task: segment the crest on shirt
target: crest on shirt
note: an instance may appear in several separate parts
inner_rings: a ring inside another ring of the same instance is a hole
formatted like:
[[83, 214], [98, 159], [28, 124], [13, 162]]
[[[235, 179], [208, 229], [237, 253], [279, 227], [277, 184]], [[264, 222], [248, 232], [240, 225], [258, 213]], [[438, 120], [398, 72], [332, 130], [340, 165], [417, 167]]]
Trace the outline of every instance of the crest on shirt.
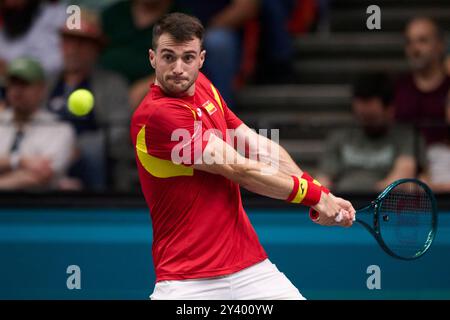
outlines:
[[212, 104], [209, 100], [203, 104], [202, 107], [207, 111], [209, 115], [212, 115], [215, 111], [216, 113], [217, 109], [213, 103]]
[[196, 110], [199, 117], [203, 116], [202, 115], [202, 110], [199, 108], [196, 109]]

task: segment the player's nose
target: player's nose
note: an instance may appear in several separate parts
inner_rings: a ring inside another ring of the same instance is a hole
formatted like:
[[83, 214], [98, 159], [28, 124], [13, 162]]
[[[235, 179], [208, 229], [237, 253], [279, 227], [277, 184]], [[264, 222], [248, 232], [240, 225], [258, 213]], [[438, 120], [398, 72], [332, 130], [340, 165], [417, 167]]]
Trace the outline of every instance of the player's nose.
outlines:
[[174, 67], [172, 71], [174, 74], [179, 75], [183, 73], [182, 63], [181, 59], [179, 59], [175, 62]]

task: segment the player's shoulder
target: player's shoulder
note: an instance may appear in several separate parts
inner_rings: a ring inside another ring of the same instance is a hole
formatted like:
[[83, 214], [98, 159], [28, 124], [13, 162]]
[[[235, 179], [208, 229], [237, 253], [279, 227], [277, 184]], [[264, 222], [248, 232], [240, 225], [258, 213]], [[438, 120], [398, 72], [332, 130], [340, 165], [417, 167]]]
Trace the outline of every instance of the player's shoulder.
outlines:
[[203, 84], [210, 84], [211, 82], [206, 76], [204, 73], [200, 72], [199, 73], [197, 78], [197, 82], [199, 82]]
[[200, 71], [196, 82], [196, 89], [206, 90], [207, 91], [211, 91], [214, 86], [210, 80], [201, 72]]

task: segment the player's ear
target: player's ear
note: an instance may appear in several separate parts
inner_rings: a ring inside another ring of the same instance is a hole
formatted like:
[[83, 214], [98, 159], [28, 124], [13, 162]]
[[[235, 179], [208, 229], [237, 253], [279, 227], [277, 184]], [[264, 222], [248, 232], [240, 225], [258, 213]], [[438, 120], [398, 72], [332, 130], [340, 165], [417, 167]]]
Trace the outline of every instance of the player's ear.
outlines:
[[203, 65], [205, 60], [206, 54], [206, 50], [202, 50], [200, 53], [200, 63], [199, 68], [202, 68]]
[[149, 49], [149, 58], [151, 66], [155, 69], [155, 65], [156, 55], [155, 51], [154, 51], [151, 49]]

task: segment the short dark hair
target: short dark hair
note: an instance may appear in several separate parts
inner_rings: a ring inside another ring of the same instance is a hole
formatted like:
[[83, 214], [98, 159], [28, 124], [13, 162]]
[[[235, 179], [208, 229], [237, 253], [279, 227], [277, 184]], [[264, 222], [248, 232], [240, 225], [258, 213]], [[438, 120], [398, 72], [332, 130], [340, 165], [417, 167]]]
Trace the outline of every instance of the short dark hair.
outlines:
[[391, 77], [387, 74], [381, 72], [372, 73], [364, 74], [360, 75], [355, 81], [353, 85], [353, 97], [356, 98], [368, 99], [369, 98], [379, 98], [382, 102], [385, 107], [389, 106], [393, 101], [394, 95], [393, 82]]
[[156, 49], [159, 38], [162, 34], [167, 33], [174, 38], [176, 42], [182, 43], [193, 40], [194, 38], [198, 38], [201, 44], [203, 43], [204, 33], [204, 28], [202, 24], [198, 18], [185, 14], [176, 12], [174, 13], [166, 14], [154, 25], [153, 30], [153, 34], [152, 45], [153, 49]]

